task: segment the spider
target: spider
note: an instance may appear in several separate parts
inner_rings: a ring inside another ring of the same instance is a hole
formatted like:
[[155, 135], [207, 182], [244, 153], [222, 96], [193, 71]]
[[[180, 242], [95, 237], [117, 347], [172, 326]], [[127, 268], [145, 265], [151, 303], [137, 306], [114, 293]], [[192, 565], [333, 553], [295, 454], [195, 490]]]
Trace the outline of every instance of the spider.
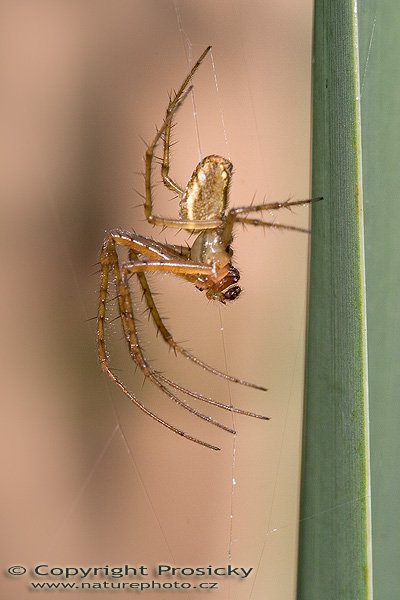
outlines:
[[[101, 276], [100, 295], [97, 320], [97, 341], [99, 361], [102, 369], [132, 402], [147, 415], [176, 434], [215, 451], [220, 448], [193, 436], [169, 423], [148, 409], [125, 385], [110, 367], [105, 338], [106, 304], [108, 300], [110, 275], [114, 278], [116, 289], [116, 298], [124, 336], [133, 360], [147, 378], [169, 398], [196, 416], [235, 435], [234, 429], [223, 424], [194, 408], [177, 394], [181, 393], [222, 409], [259, 419], [269, 420], [269, 417], [251, 412], [213, 400], [178, 384], [150, 366], [139, 341], [129, 281], [130, 277], [136, 275], [151, 317], [165, 342], [175, 351], [207, 371], [228, 381], [261, 390], [267, 390], [263, 387], [224, 373], [202, 361], [175, 341], [160, 316], [151, 291], [146, 274], [153, 272], [173, 274], [193, 284], [199, 290], [205, 292], [207, 298], [224, 303], [231, 302], [239, 296], [241, 289], [237, 284], [240, 277], [238, 269], [232, 265], [232, 251], [233, 228], [237, 224], [305, 231], [300, 228], [277, 224], [249, 217], [249, 213], [258, 213], [306, 204], [320, 199], [278, 202], [234, 208], [228, 208], [228, 196], [233, 167], [230, 161], [220, 156], [214, 155], [207, 156], [198, 164], [185, 189], [178, 185], [170, 175], [170, 141], [174, 115], [191, 90], [191, 79], [210, 50], [211, 45], [204, 50], [176, 93], [171, 95], [164, 120], [145, 152], [145, 183], [144, 212], [148, 223], [166, 228], [179, 228], [198, 235], [191, 246], [183, 247], [160, 242], [128, 231], [117, 229], [109, 231], [103, 243], [100, 255]], [[174, 219], [158, 216], [153, 213], [152, 177], [155, 147], [163, 140], [163, 156], [161, 160], [161, 172], [163, 184], [178, 196], [180, 201], [179, 218]], [[127, 248], [128, 261], [120, 263], [117, 250], [121, 247]]]

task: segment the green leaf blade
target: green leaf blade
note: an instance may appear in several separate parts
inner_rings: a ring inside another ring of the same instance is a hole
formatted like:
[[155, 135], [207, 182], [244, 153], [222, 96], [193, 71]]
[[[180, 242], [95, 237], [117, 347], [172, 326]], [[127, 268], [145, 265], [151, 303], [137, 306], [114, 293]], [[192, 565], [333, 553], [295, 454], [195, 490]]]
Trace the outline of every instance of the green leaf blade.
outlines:
[[368, 431], [365, 300], [359, 98], [358, 77], [358, 44], [355, 2], [332, 3], [322, 0], [315, 3], [314, 80], [313, 195], [322, 195], [325, 200], [313, 208], [306, 400], [299, 562], [298, 598], [302, 600], [352, 600], [369, 598], [371, 590], [370, 557]]

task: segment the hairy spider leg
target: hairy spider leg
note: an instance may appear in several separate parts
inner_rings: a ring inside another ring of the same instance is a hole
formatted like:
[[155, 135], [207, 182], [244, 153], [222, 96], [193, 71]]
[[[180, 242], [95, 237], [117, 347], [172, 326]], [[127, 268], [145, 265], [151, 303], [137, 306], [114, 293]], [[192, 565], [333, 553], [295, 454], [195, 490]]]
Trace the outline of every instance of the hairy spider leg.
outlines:
[[[128, 272], [125, 265], [119, 266], [118, 258], [115, 248], [116, 239], [111, 238], [109, 244], [114, 246], [114, 263], [119, 274], [116, 279], [117, 293], [121, 320], [125, 336], [127, 340], [131, 356], [147, 378], [148, 378], [164, 393], [172, 400], [196, 416], [214, 425], [231, 433], [236, 433], [233, 429], [222, 424], [212, 418], [198, 411], [172, 393], [162, 382], [169, 383], [169, 380], [153, 369], [149, 364], [144, 356], [138, 337], [135, 322], [131, 297], [127, 277]], [[182, 390], [190, 395], [194, 395], [189, 391], [182, 387], [178, 386]], [[202, 395], [195, 395], [197, 397]]]
[[163, 158], [161, 164], [161, 173], [163, 182], [165, 186], [181, 198], [184, 194], [184, 189], [175, 182], [169, 175], [170, 165], [171, 129], [172, 131], [174, 114], [180, 103], [185, 99], [185, 94], [189, 92], [190, 88], [189, 87], [179, 100], [177, 101], [175, 109], [171, 108], [171, 95], [170, 98], [170, 102], [166, 112], [165, 121], [166, 125], [164, 135]]
[[[144, 374], [149, 377], [163, 392], [168, 394], [170, 398], [194, 414], [231, 433], [236, 433], [233, 429], [227, 427], [190, 407], [185, 403], [182, 405], [180, 400], [177, 398], [159, 382], [162, 381], [168, 385], [188, 395], [219, 408], [247, 416], [264, 420], [269, 420], [269, 417], [241, 409], [215, 401], [201, 394], [193, 392], [171, 380], [160, 373], [154, 371], [147, 363], [147, 369]], [[124, 316], [128, 320], [129, 332], [135, 327], [134, 322], [132, 305], [128, 283], [128, 274], [144, 275], [143, 271], [164, 272], [169, 274], [182, 275], [184, 276], [194, 274], [198, 267], [205, 266], [200, 264], [196, 265], [192, 261], [190, 264], [167, 262], [139, 262], [126, 263], [122, 265], [123, 280], [124, 292], [129, 299], [129, 311], [126, 311]], [[133, 359], [137, 362], [136, 358], [131, 351]], [[211, 372], [216, 371], [217, 375], [220, 371], [212, 370]], [[205, 364], [195, 360], [196, 363]], [[226, 375], [221, 372], [223, 378]], [[136, 328], [135, 333], [137, 339]]]
[[[239, 215], [246, 215], [253, 212], [257, 212], [277, 210], [284, 208], [290, 208], [294, 206], [302, 206], [320, 201], [323, 197], [319, 197], [310, 199], [293, 201], [289, 200], [282, 202], [267, 203], [259, 205], [250, 205], [243, 207], [239, 207], [231, 208], [224, 220], [221, 239], [224, 243], [229, 244], [232, 237], [232, 233], [235, 223], [239, 223], [258, 226], [269, 227], [277, 227], [277, 226], [268, 222], [259, 220], [242, 217]], [[282, 225], [278, 228], [287, 229], [293, 229], [293, 227]], [[298, 231], [303, 231], [305, 230], [295, 228]]]
[[[114, 230], [110, 232], [110, 238], [114, 245], [114, 255], [116, 254], [115, 245], [129, 246], [129, 254], [134, 256], [135, 260], [124, 264], [120, 268], [117, 255], [116, 257], [119, 274], [117, 281], [117, 293], [120, 314], [125, 335], [129, 345], [132, 357], [145, 374], [151, 378], [146, 369], [151, 369], [144, 357], [139, 342], [133, 314], [133, 308], [127, 275], [135, 273], [138, 278], [144, 292], [146, 301], [157, 327], [166, 338], [167, 343], [199, 365], [213, 373], [233, 382], [240, 383], [266, 391], [265, 388], [244, 381], [221, 372], [201, 361], [181, 347], [173, 340], [172, 336], [163, 323], [154, 302], [144, 271], [148, 270], [162, 271], [180, 276], [191, 281], [200, 273], [212, 273], [212, 267], [182, 258], [175, 250], [169, 249], [169, 251], [153, 240], [134, 234]], [[265, 420], [270, 420], [266, 416], [234, 407], [211, 399], [201, 394], [193, 392], [177, 384], [160, 373], [152, 370], [152, 375], [178, 390], [186, 394], [225, 410]], [[141, 255], [146, 255], [153, 258], [163, 259], [152, 263], [141, 261], [139, 257], [139, 248]], [[132, 350], [129, 331], [133, 331], [135, 335], [135, 343], [136, 351]], [[125, 307], [122, 302], [118, 291], [124, 286], [123, 293], [127, 298]], [[128, 328], [126, 308], [131, 316], [132, 322]], [[234, 433], [231, 429], [212, 421], [215, 425]], [[139, 356], [134, 352], [140, 352]]]
[[184, 190], [173, 181], [169, 176], [169, 172], [170, 164], [169, 159], [170, 135], [173, 117], [176, 111], [185, 98], [190, 82], [196, 71], [211, 48], [209, 45], [202, 54], [193, 67], [176, 94], [170, 99], [163, 124], [157, 132], [153, 140], [147, 148], [145, 155], [145, 195], [144, 210], [147, 221], [151, 224], [166, 227], [184, 229], [192, 231], [199, 231], [209, 229], [215, 229], [221, 226], [221, 219], [209, 220], [189, 220], [175, 219], [158, 216], [153, 214], [152, 184], [151, 180], [152, 176], [154, 154], [154, 150], [160, 139], [164, 134], [164, 149], [162, 165], [161, 169], [164, 183], [167, 187], [182, 197]]
[[[109, 236], [103, 243], [100, 260], [101, 266], [101, 281], [98, 314], [97, 337], [98, 353], [100, 364], [102, 369], [128, 398], [141, 410], [147, 415], [163, 426], [175, 433], [193, 442], [214, 450], [220, 450], [220, 448], [199, 439], [189, 434], [170, 424], [149, 410], [128, 390], [124, 384], [115, 374], [111, 369], [108, 356], [105, 339], [105, 330], [106, 306], [108, 294], [110, 265], [112, 267], [116, 283], [121, 282], [121, 274], [114, 240]], [[125, 308], [124, 299], [118, 295], [118, 303], [122, 321]], [[123, 321], [124, 332], [126, 326]]]
[[[133, 311], [131, 295], [128, 283], [128, 276], [132, 273], [139, 274], [143, 271], [162, 271], [176, 274], [191, 279], [201, 273], [211, 274], [212, 269], [206, 265], [193, 263], [192, 261], [172, 262], [162, 262], [164, 261], [126, 263], [120, 266], [116, 249], [116, 245], [133, 246], [132, 251], [137, 253], [138, 247], [142, 251], [145, 238], [139, 236], [136, 245], [132, 235], [119, 232], [110, 233], [103, 246], [101, 258], [102, 270], [104, 265], [109, 269], [109, 263], [113, 265], [114, 276], [117, 289], [118, 306], [124, 333], [128, 343], [131, 356], [142, 371], [158, 388], [172, 400], [196, 416], [230, 433], [235, 433], [234, 429], [224, 425], [195, 409], [172, 393], [164, 384], [171, 386], [186, 394], [223, 409], [253, 417], [268, 420], [267, 417], [232, 407], [193, 392], [177, 384], [151, 368], [145, 358], [138, 338]], [[102, 279], [102, 289], [99, 310], [99, 324], [98, 328], [99, 356], [102, 367], [126, 394], [126, 388], [109, 369], [108, 363], [103, 361], [106, 356], [104, 336], [105, 305], [107, 290], [104, 294], [103, 276]], [[128, 393], [129, 398], [137, 404], [132, 394]], [[149, 249], [149, 254], [156, 254], [157, 250]], [[108, 285], [108, 270], [107, 272], [107, 287]], [[191, 437], [192, 441], [197, 441]], [[147, 414], [151, 414], [146, 410]]]
[[[235, 433], [234, 429], [224, 425], [194, 408], [171, 392], [164, 383], [188, 395], [207, 402], [211, 400], [202, 395], [190, 391], [167, 378], [152, 368], [145, 358], [138, 339], [133, 310], [132, 302], [128, 282], [128, 274], [140, 272], [142, 269], [158, 271], [163, 270], [175, 273], [176, 267], [184, 269], [187, 273], [187, 268], [183, 265], [157, 262], [153, 263], [139, 263], [130, 264], [126, 263], [121, 266], [122, 280], [120, 284], [118, 293], [124, 298], [125, 304], [124, 314], [120, 316], [124, 322], [124, 329], [132, 358], [138, 365], [146, 377], [150, 379], [160, 390], [176, 403], [196, 416], [208, 422], [213, 425], [231, 433]], [[220, 405], [220, 403], [214, 403], [218, 406], [225, 408], [225, 405]]]
[[190, 90], [189, 85], [192, 78], [205, 57], [211, 49], [209, 45], [195, 64], [177, 92], [175, 93], [174, 97], [170, 96], [167, 111], [166, 109], [165, 122], [163, 158], [161, 168], [162, 179], [166, 187], [177, 194], [181, 198], [185, 191], [169, 176], [170, 162], [170, 148], [171, 144], [170, 140], [174, 114], [179, 106], [183, 101]]
[[248, 218], [244, 217], [238, 217], [235, 221], [236, 224], [260, 226], [271, 229], [275, 229], [286, 230], [303, 233], [307, 233], [308, 235], [312, 231], [309, 229], [293, 226], [280, 224], [272, 222], [264, 221], [257, 219]]
[[[228, 381], [263, 391], [268, 390], [264, 387], [225, 373], [209, 365], [188, 351], [174, 340], [172, 335], [165, 325], [157, 308], [146, 277], [143, 272], [137, 274], [149, 311], [158, 330], [161, 334], [165, 342], [174, 350], [175, 354], [179, 352], [186, 358], [190, 360], [200, 367], [207, 371]], [[255, 413], [238, 409], [233, 411], [245, 415], [259, 418], [262, 416]], [[227, 405], [222, 405], [221, 407], [232, 410], [231, 406]], [[166, 246], [174, 250], [179, 246]], [[135, 262], [137, 259], [137, 254], [133, 253]], [[187, 250], [183, 246], [182, 250]]]

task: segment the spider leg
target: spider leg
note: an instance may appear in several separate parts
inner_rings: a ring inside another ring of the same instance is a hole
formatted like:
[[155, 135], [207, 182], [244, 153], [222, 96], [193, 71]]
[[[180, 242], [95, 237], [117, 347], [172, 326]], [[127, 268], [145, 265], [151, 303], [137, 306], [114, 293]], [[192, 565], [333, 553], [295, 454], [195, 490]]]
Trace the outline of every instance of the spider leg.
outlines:
[[207, 401], [206, 397], [192, 393], [181, 386], [179, 386], [156, 371], [151, 367], [145, 358], [138, 338], [133, 311], [132, 301], [128, 281], [128, 275], [142, 270], [155, 271], [161, 271], [178, 274], [194, 275], [200, 273], [211, 272], [211, 267], [204, 265], [191, 262], [187, 264], [184, 263], [160, 262], [161, 261], [141, 263], [140, 261], [136, 263], [127, 263], [123, 264], [116, 274], [117, 289], [121, 308], [121, 318], [125, 335], [128, 342], [131, 355], [146, 377], [148, 377], [155, 385], [173, 401], [196, 416], [214, 425], [231, 433], [236, 433], [233, 429], [224, 425], [195, 409], [179, 398], [168, 389], [165, 384], [203, 400]]
[[178, 255], [184, 258], [190, 259], [190, 247], [186, 245], [187, 246], [168, 244], [170, 243], [166, 243], [165, 242], [164, 247]]
[[253, 219], [245, 217], [237, 217], [235, 222], [241, 224], [246, 225], [261, 226], [266, 228], [286, 230], [294, 231], [304, 233], [311, 233], [311, 229], [302, 228], [294, 226], [278, 224], [273, 222], [269, 222], [256, 219]]
[[[219, 422], [195, 409], [172, 393], [165, 385], [169, 385], [187, 394], [207, 402], [215, 403], [201, 394], [196, 394], [176, 384], [151, 368], [143, 353], [138, 337], [133, 311], [133, 307], [127, 279], [131, 265], [127, 264], [120, 267], [115, 245], [129, 245], [134, 247], [136, 252], [145, 249], [148, 253], [157, 255], [160, 245], [153, 241], [139, 236], [134, 236], [125, 232], [112, 231], [109, 236], [108, 240], [110, 247], [108, 253], [112, 259], [114, 275], [116, 285], [119, 310], [122, 325], [132, 358], [146, 376], [164, 393], [172, 400], [196, 416], [218, 427], [231, 433], [235, 433], [234, 429], [224, 425]], [[212, 269], [205, 264], [198, 264], [188, 261], [184, 263], [160, 262], [152, 263], [138, 263], [137, 270], [145, 269], [149, 266], [151, 270], [164, 270], [178, 274], [183, 274], [187, 277], [195, 277], [199, 272], [210, 274]], [[259, 418], [266, 418], [260, 415]], [[147, 242], [148, 246], [143, 246]], [[104, 331], [104, 321], [102, 325]], [[226, 406], [221, 403], [221, 407]]]
[[161, 172], [164, 185], [180, 197], [184, 195], [184, 190], [169, 176], [170, 162], [171, 132], [173, 124], [173, 115], [181, 100], [178, 99], [175, 109], [169, 116], [168, 108], [169, 110], [172, 102], [170, 97], [170, 103], [167, 110], [165, 119], [166, 125], [164, 135], [164, 144], [163, 157], [161, 165]]
[[[174, 350], [175, 354], [178, 352], [205, 370], [228, 381], [263, 391], [267, 391], [266, 388], [227, 374], [209, 365], [198, 358], [176, 342], [169, 330], [165, 326], [155, 303], [146, 277], [143, 272], [138, 272], [137, 276], [143, 291], [144, 297], [155, 324], [158, 330], [167, 344]], [[258, 418], [263, 418], [253, 412], [250, 416], [254, 416]], [[248, 414], [245, 410], [242, 414]]]
[[[253, 212], [258, 212], [278, 210], [284, 208], [290, 209], [294, 206], [302, 206], [323, 200], [321, 197], [303, 200], [294, 200], [296, 201], [289, 200], [282, 202], [266, 203], [259, 205], [250, 205], [243, 207], [238, 207], [230, 209], [226, 217], [223, 229], [222, 238], [223, 242], [229, 244], [232, 238], [232, 232], [234, 224], [238, 222], [244, 222], [240, 215], [246, 215]], [[258, 225], [262, 223], [255, 219], [252, 224], [249, 219], [248, 224]]]
[[221, 220], [187, 221], [162, 217], [153, 214], [152, 180], [152, 175], [154, 155], [154, 150], [160, 140], [164, 135], [164, 148], [161, 172], [164, 184], [181, 198], [185, 191], [169, 177], [170, 160], [169, 157], [171, 128], [174, 115], [179, 106], [184, 100], [188, 91], [190, 83], [196, 71], [211, 48], [210, 45], [202, 54], [195, 64], [177, 92], [171, 98], [168, 105], [165, 118], [162, 126], [158, 129], [154, 138], [147, 148], [145, 155], [145, 193], [144, 210], [147, 221], [151, 224], [165, 227], [169, 227], [197, 231], [218, 228], [221, 224]]
[[203, 395], [189, 390], [177, 384], [159, 373], [159, 377], [169, 385], [174, 388], [197, 399], [217, 407], [223, 409], [239, 414], [264, 420], [270, 420], [270, 417], [269, 417], [234, 407], [234, 406], [215, 401]]
[[[117, 253], [115, 248], [116, 242], [111, 235], [104, 242], [102, 247], [100, 260], [101, 266], [101, 281], [97, 323], [97, 341], [99, 361], [102, 369], [137, 407], [150, 417], [165, 427], [177, 434], [193, 442], [214, 450], [220, 450], [220, 448], [210, 444], [188, 434], [165, 421], [149, 410], [131, 393], [111, 369], [105, 341], [105, 330], [106, 306], [108, 295], [110, 267], [112, 269], [117, 285], [122, 279]], [[125, 308], [124, 298], [118, 295], [118, 303], [124, 330], [126, 330], [126, 325], [122, 319]]]

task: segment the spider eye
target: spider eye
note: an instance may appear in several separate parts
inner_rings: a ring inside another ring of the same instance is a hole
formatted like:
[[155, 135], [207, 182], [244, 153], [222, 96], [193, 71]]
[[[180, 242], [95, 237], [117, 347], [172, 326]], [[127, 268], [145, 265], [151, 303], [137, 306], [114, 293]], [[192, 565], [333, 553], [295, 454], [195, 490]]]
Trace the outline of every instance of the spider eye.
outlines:
[[236, 299], [239, 295], [241, 292], [241, 288], [238, 286], [234, 286], [229, 289], [223, 294], [225, 300], [231, 301]]

